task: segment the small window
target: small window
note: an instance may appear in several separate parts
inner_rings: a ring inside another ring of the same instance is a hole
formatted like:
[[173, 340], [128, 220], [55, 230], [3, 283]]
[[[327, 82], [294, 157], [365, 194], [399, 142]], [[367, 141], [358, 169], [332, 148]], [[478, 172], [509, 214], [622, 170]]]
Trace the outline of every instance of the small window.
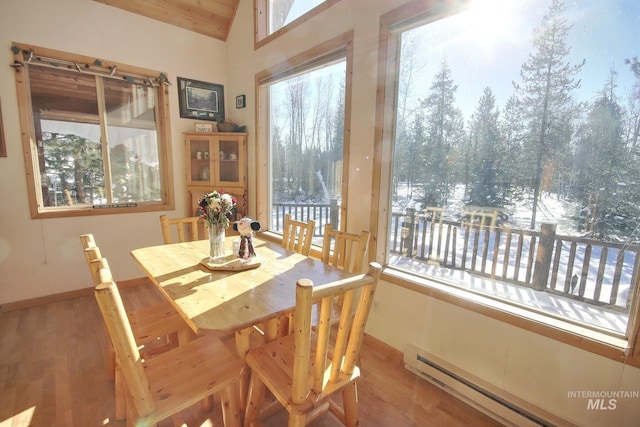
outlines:
[[255, 18], [256, 32], [255, 48], [258, 48], [287, 31], [297, 26], [301, 23], [318, 14], [340, 0], [255, 0], [255, 6], [256, 14]]
[[29, 153], [27, 164], [32, 212], [32, 217], [46, 217], [168, 209], [173, 205], [170, 188], [172, 180], [167, 163], [168, 131], [163, 123], [168, 123], [164, 74], [153, 72], [143, 75], [131, 73], [124, 65], [106, 65], [99, 61], [57, 52], [15, 46], [18, 91], [29, 95], [19, 97], [24, 137], [25, 153]]

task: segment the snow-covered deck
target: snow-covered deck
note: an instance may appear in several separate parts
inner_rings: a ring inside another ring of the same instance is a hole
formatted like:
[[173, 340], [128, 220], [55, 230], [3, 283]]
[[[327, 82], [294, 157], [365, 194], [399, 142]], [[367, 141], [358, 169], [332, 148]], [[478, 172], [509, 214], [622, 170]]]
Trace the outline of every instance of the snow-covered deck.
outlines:
[[611, 309], [601, 306], [597, 306], [543, 291], [539, 291], [523, 286], [495, 280], [462, 270], [443, 267], [399, 256], [390, 256], [389, 265], [399, 269], [443, 282], [466, 290], [513, 304], [534, 311], [590, 328], [601, 329], [623, 335], [627, 332], [628, 314], [621, 310]]

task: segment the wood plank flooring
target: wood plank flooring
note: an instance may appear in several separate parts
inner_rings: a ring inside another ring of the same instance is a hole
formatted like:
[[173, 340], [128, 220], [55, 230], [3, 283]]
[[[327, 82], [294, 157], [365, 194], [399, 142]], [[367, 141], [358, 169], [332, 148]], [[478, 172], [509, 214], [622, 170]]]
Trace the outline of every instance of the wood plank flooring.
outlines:
[[[99, 311], [92, 295], [0, 313], [0, 427], [18, 426], [53, 427], [124, 426], [125, 422], [115, 421], [114, 414], [113, 383], [108, 380], [106, 367], [107, 341]], [[361, 426], [382, 427], [414, 426], [429, 427], [473, 426], [478, 427], [500, 426], [496, 422], [411, 373], [403, 367], [401, 353], [368, 336], [361, 354], [362, 376], [359, 386]], [[157, 301], [162, 298], [152, 286], [134, 286], [121, 289], [127, 307], [132, 309]], [[183, 421], [190, 426], [222, 426], [221, 413], [217, 405], [211, 413], [204, 413], [198, 405], [181, 413]], [[313, 422], [312, 427], [333, 427], [341, 425], [330, 413]], [[280, 412], [264, 422], [264, 427], [280, 427], [286, 425], [286, 413]], [[161, 427], [172, 426], [168, 420], [161, 423]]]

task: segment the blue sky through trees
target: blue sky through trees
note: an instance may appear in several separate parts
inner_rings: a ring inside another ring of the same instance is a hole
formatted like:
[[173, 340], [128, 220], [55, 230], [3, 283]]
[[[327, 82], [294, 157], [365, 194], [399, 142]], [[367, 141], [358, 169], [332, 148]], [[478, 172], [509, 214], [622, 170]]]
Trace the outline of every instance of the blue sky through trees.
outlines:
[[[443, 60], [447, 62], [454, 82], [458, 87], [455, 101], [467, 120], [474, 110], [486, 86], [491, 88], [501, 109], [513, 91], [512, 81], [520, 82], [520, 68], [532, 50], [533, 29], [540, 25], [543, 16], [548, 10], [552, 0], [478, 0], [468, 11], [416, 29], [411, 31], [424, 41], [424, 69], [420, 74], [423, 84], [421, 88], [411, 93], [412, 98], [425, 98], [433, 77], [440, 69]], [[581, 87], [574, 92], [574, 100], [587, 101], [594, 99], [609, 77], [612, 66], [617, 73], [617, 95], [625, 101], [635, 79], [625, 60], [640, 56], [640, 3], [633, 0], [575, 0], [565, 2], [565, 17], [571, 28], [566, 44], [572, 49], [566, 60], [573, 65], [578, 64], [584, 59], [585, 64], [579, 76], [582, 81]]]

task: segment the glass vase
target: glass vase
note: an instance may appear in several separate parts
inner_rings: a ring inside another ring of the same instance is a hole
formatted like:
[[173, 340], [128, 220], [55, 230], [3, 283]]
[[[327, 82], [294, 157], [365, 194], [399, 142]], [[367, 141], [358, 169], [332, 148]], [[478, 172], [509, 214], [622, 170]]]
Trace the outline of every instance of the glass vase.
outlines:
[[220, 224], [211, 224], [208, 228], [210, 248], [210, 254], [209, 261], [212, 262], [221, 258], [225, 257], [225, 228]]

